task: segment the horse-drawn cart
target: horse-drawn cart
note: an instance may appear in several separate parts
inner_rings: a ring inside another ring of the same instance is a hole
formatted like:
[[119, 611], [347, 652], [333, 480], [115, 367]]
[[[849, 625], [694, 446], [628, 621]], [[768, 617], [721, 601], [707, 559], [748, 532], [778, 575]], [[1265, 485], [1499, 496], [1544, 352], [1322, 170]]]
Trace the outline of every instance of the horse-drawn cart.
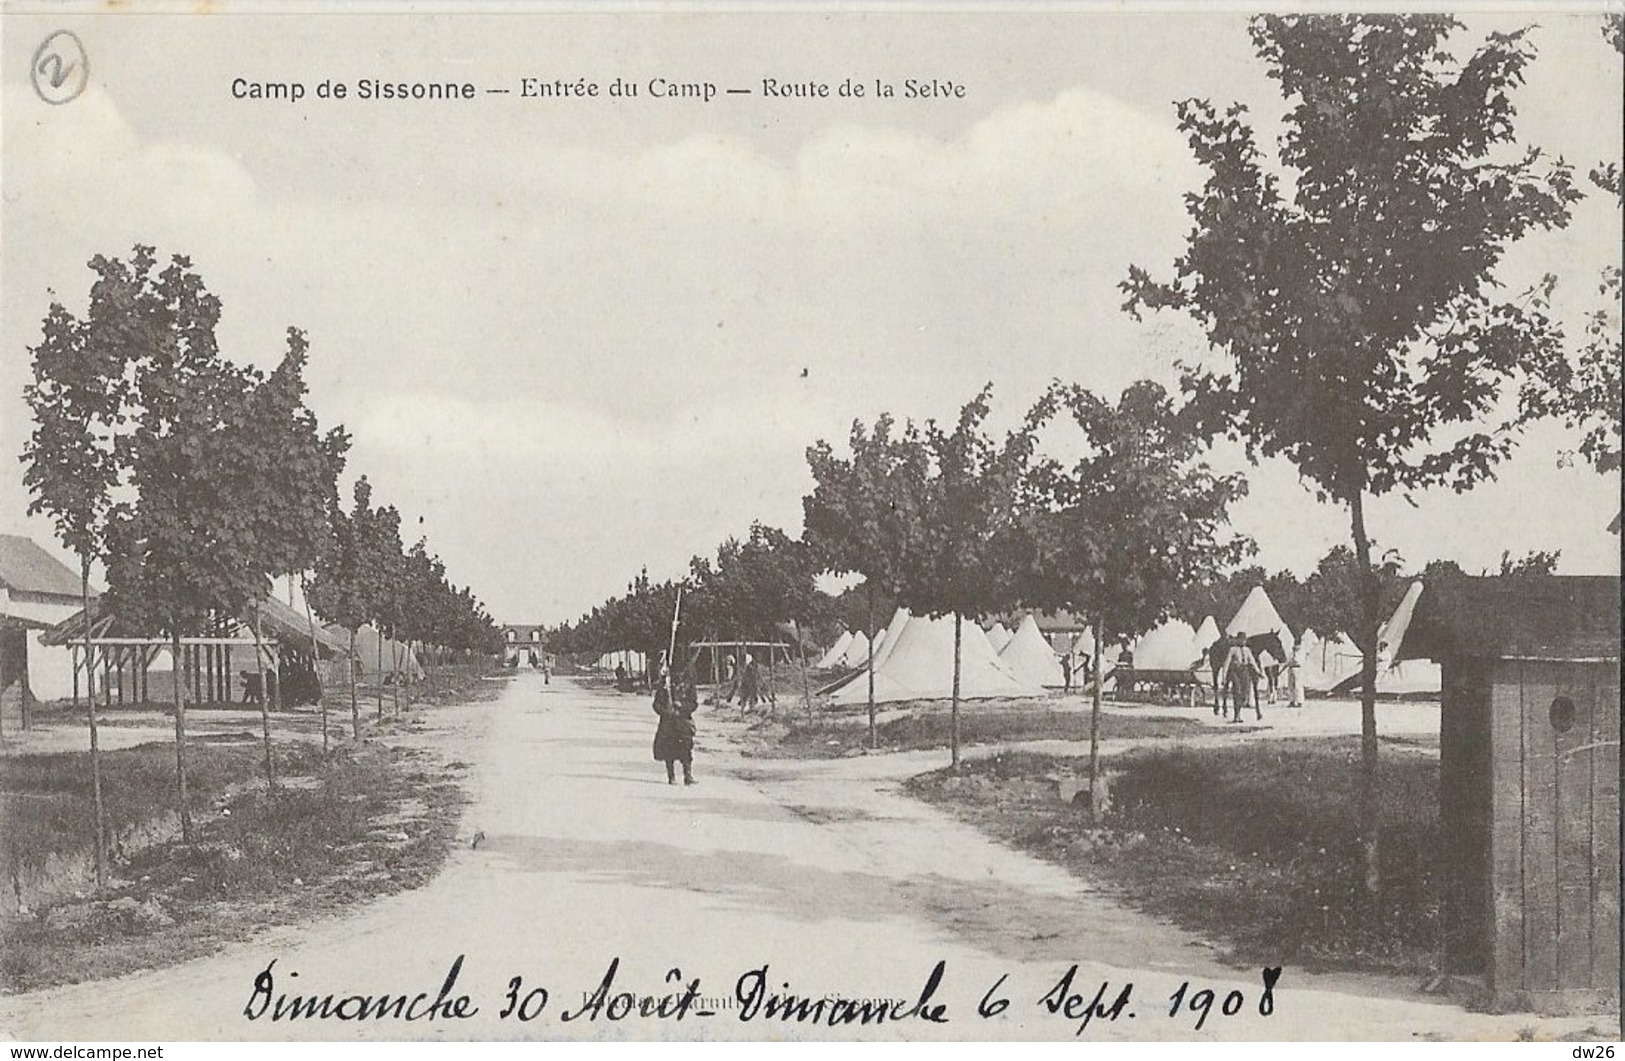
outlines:
[[1204, 698], [1209, 682], [1199, 674], [1197, 667], [1168, 669], [1136, 668], [1117, 667], [1110, 675], [1115, 681], [1117, 695], [1147, 693], [1162, 701], [1183, 702], [1193, 706]]

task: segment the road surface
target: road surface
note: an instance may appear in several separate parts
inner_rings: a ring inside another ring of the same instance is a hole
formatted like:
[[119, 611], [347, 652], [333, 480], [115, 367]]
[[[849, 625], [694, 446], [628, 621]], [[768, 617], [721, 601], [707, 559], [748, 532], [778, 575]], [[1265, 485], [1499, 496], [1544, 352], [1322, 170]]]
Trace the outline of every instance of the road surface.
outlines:
[[[495, 701], [429, 710], [420, 739], [469, 764], [470, 797], [458, 846], [444, 871], [426, 887], [369, 904], [350, 915], [272, 931], [210, 957], [150, 973], [0, 999], [0, 1036], [26, 1040], [737, 1038], [1308, 1039], [1511, 1038], [1531, 1030], [1542, 1036], [1598, 1023], [1476, 1014], [1416, 994], [1407, 983], [1360, 977], [1318, 977], [1286, 968], [1264, 1007], [1261, 971], [1226, 968], [1203, 942], [1097, 895], [1059, 868], [991, 842], [974, 829], [896, 792], [896, 779], [941, 762], [940, 752], [805, 763], [741, 758], [702, 712], [696, 787], [668, 786], [649, 752], [655, 720], [646, 700], [522, 674]], [[273, 1019], [280, 996], [322, 999], [332, 994], [329, 1016]], [[356, 996], [406, 998], [410, 1005], [355, 1021]], [[799, 1021], [770, 1014], [768, 995], [805, 999]], [[865, 1010], [812, 1002], [827, 998], [877, 1001]], [[594, 1007], [591, 996], [614, 962], [614, 983]], [[1204, 989], [1216, 992], [1200, 1032], [1196, 1023]], [[861, 1012], [872, 1022], [831, 1026], [830, 1019]], [[521, 1011], [503, 1016], [514, 977]], [[1185, 1008], [1170, 1017], [1170, 1001], [1183, 983]], [[939, 962], [943, 971], [923, 1004], [920, 997]]]

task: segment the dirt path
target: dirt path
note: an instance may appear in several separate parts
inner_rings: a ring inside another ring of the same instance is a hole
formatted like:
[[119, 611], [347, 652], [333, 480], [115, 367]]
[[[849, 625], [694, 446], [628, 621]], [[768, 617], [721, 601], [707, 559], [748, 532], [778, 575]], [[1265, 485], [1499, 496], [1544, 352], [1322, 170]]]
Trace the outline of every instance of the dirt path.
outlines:
[[[1097, 1017], [1083, 1034], [1088, 1038], [1510, 1038], [1531, 1027], [1547, 1033], [1577, 1024], [1479, 1015], [1413, 998], [1380, 997], [1383, 985], [1316, 980], [1289, 968], [1274, 992], [1274, 1015], [1258, 1015], [1258, 973], [1226, 969], [1182, 934], [1093, 894], [1061, 870], [1004, 847], [895, 791], [895, 771], [913, 767], [905, 756], [852, 761], [770, 764], [736, 757], [714, 721], [701, 717], [698, 787], [668, 787], [649, 753], [653, 717], [644, 698], [589, 691], [527, 675], [513, 681], [500, 701], [426, 711], [429, 727], [415, 736], [472, 765], [463, 838], [484, 834], [477, 848], [463, 845], [431, 886], [369, 905], [351, 916], [272, 933], [209, 958], [153, 973], [0, 1000], [0, 1033], [24, 1040], [451, 1038], [1068, 1038], [1079, 1024], [1037, 1004], [1074, 962], [1080, 1008], [1108, 981], [1105, 1006], [1132, 980], [1133, 992], [1114, 1023]], [[946, 1004], [947, 1024], [912, 1019], [858, 1029], [784, 1023], [760, 1013], [746, 1021], [733, 996], [741, 975], [768, 964], [767, 988], [810, 996], [915, 999], [937, 961], [947, 964], [933, 1001]], [[367, 1021], [246, 1019], [257, 976], [274, 958], [275, 994], [427, 994], [426, 1010], [458, 956], [466, 954], [452, 995], [469, 995], [470, 1019]], [[664, 978], [676, 966], [717, 1012], [712, 1016], [559, 1019], [582, 1004], [618, 956], [616, 989], [658, 995], [675, 990]], [[1192, 1014], [1168, 1017], [1168, 997], [1184, 982], [1245, 995], [1237, 1016], [1223, 1017], [1217, 1004], [1200, 1034]], [[528, 1024], [498, 1016], [513, 976], [552, 992], [540, 1016]], [[977, 1017], [977, 1004], [999, 979], [1010, 1006], [995, 1019]]]

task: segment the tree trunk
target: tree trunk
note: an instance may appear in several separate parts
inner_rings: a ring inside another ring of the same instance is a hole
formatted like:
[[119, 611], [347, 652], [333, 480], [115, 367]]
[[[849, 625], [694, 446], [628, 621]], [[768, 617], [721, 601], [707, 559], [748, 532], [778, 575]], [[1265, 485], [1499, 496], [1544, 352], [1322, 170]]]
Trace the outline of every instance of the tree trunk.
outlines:
[[397, 639], [391, 649], [391, 657], [393, 676], [393, 680], [391, 684], [393, 709], [396, 717], [400, 716], [400, 689], [402, 682], [402, 645]]
[[357, 631], [353, 628], [350, 632], [350, 655], [347, 661], [349, 694], [352, 719], [352, 739], [359, 739], [359, 716], [356, 666], [358, 661], [357, 648]]
[[[107, 850], [106, 845], [107, 823], [102, 788], [101, 756], [99, 746], [98, 718], [93, 695], [89, 700], [89, 728], [90, 758], [96, 837], [94, 855], [97, 887], [105, 888], [107, 871]], [[91, 620], [89, 590], [89, 562], [81, 562], [81, 582], [83, 613], [85, 620], [84, 638], [86, 658], [91, 658]]]
[[1090, 728], [1089, 778], [1090, 810], [1092, 818], [1098, 822], [1098, 767], [1099, 727], [1102, 710], [1102, 681], [1101, 658], [1103, 654], [1102, 623], [1097, 615], [1092, 622], [1094, 649], [1092, 656], [1093, 687]]
[[1380, 886], [1379, 847], [1380, 826], [1378, 804], [1378, 743], [1375, 712], [1375, 689], [1377, 669], [1377, 633], [1380, 622], [1379, 588], [1372, 566], [1363, 508], [1363, 490], [1355, 489], [1350, 501], [1351, 521], [1360, 582], [1361, 612], [1360, 648], [1362, 653], [1361, 734], [1361, 772], [1358, 811], [1366, 864], [1365, 885], [1368, 896], [1375, 896]]
[[377, 720], [381, 723], [383, 719], [384, 689], [383, 660], [384, 636], [380, 625], [377, 629], [377, 651], [378, 667], [377, 678], [378, 682], [377, 703]]
[[190, 844], [192, 839], [192, 825], [187, 790], [185, 735], [185, 708], [184, 669], [178, 622], [171, 618], [170, 637], [173, 665], [173, 703], [176, 740], [178, 810], [180, 818], [183, 843]]
[[950, 731], [951, 765], [956, 768], [960, 765], [960, 737], [959, 718], [961, 683], [962, 615], [956, 611], [954, 617], [954, 650]]
[[[329, 743], [328, 709], [322, 684], [318, 639], [313, 616], [308, 600], [308, 584], [302, 582], [301, 589], [305, 599], [305, 607], [310, 634], [311, 646], [312, 675], [315, 688], [315, 693], [320, 711], [324, 757], [329, 752]], [[292, 577], [290, 574], [290, 596]]]
[[[876, 714], [873, 636], [868, 637], [867, 679], [867, 696], [869, 739], [869, 747], [874, 750], [878, 746]], [[868, 624], [870, 631], [875, 629], [875, 603], [873, 582], [866, 582], [868, 603]]]
[[270, 696], [269, 685], [266, 679], [265, 654], [261, 630], [260, 614], [256, 603], [252, 626], [256, 650], [256, 658], [260, 683], [260, 702], [262, 722], [265, 771], [268, 791], [274, 791], [275, 784], [270, 721]]
[[800, 629], [798, 621], [792, 619], [792, 631], [796, 639], [797, 647], [797, 656], [804, 694], [804, 701], [810, 722], [813, 718], [813, 710], [804, 641]]

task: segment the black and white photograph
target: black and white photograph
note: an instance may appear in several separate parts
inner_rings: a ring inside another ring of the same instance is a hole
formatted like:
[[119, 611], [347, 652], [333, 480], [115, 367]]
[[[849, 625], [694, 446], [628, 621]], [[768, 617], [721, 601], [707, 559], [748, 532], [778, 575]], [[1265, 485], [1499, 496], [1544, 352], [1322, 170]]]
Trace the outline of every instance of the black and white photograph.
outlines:
[[1548, 1043], [1550, 1057], [1609, 1058], [1620, 1038], [1621, 302], [1625, 10], [1619, 2], [1402, 6], [775, 4], [6, 3], [0, 11], [0, 1031], [15, 1057], [164, 1059], [162, 1044], [615, 1042]]

